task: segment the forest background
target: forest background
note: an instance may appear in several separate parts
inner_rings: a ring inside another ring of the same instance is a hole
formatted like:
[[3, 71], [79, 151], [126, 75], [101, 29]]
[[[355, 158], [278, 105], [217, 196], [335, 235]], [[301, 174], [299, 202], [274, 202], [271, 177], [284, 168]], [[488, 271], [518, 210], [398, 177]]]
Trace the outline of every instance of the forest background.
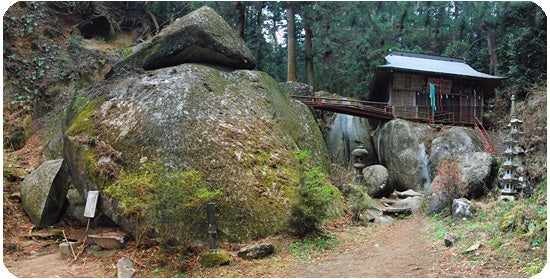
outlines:
[[[376, 66], [385, 63], [384, 58], [391, 50], [464, 58], [475, 70], [508, 78], [497, 91], [497, 97], [507, 92], [515, 92], [520, 98], [525, 89], [547, 82], [547, 21], [545, 12], [535, 2], [519, 1], [456, 1], [442, 2], [420, 1], [281, 1], [119, 1], [101, 5], [85, 5], [81, 2], [67, 1], [47, 3], [60, 14], [65, 14], [75, 21], [84, 39], [102, 38], [108, 41], [125, 32], [133, 31], [134, 43], [146, 40], [172, 21], [204, 5], [210, 6], [235, 28], [256, 56], [258, 69], [266, 72], [279, 81], [297, 81], [311, 84], [316, 91], [321, 90], [345, 96], [364, 99], [368, 96]], [[38, 100], [48, 107], [53, 106], [54, 98], [49, 100], [52, 84], [79, 82], [86, 73], [80, 73], [86, 67], [84, 60], [71, 74], [68, 67], [64, 73], [55, 64], [73, 65], [80, 52], [66, 59], [48, 59], [55, 50], [56, 43], [47, 41], [37, 30], [45, 29], [53, 39], [57, 32], [39, 24], [45, 14], [40, 10], [42, 6], [36, 5], [35, 13], [23, 18], [24, 22], [4, 16], [4, 41], [13, 41], [20, 37], [41, 36], [42, 45], [38, 45], [32, 53], [43, 59], [22, 67], [25, 58], [21, 49], [13, 52], [4, 45], [4, 72], [27, 67], [29, 71], [19, 71], [22, 77], [4, 87], [4, 98], [10, 100]], [[67, 48], [80, 51], [78, 41], [70, 39]], [[111, 58], [123, 57], [125, 50], [116, 50]], [[110, 63], [101, 59], [101, 65]]]
[[489, 74], [508, 77], [500, 93], [511, 90], [520, 91], [546, 80], [547, 64], [547, 22], [545, 12], [534, 2], [484, 1], [417, 2], [413, 1], [363, 1], [359, 2], [333, 1], [249, 2], [245, 1], [229, 2], [146, 2], [146, 7], [151, 11], [167, 19], [176, 18], [203, 5], [211, 6], [236, 28], [258, 59], [258, 68], [270, 74], [280, 81], [300, 81], [313, 85], [316, 90], [323, 90], [342, 95], [362, 99], [368, 96], [376, 65], [385, 64], [384, 58], [390, 50], [439, 55], [465, 59], [473, 68]]

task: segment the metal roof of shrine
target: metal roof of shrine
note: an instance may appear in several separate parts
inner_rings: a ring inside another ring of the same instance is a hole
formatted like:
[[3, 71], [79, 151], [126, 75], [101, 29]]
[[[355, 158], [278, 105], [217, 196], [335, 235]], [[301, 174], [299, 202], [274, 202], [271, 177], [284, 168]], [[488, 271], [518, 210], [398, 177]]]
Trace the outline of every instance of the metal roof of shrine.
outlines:
[[387, 64], [378, 66], [378, 68], [394, 69], [407, 71], [439, 73], [451, 75], [455, 75], [467, 77], [486, 79], [503, 79], [503, 77], [495, 76], [476, 71], [463, 60], [454, 58], [421, 54], [408, 53], [404, 52], [391, 51], [390, 54], [385, 57]]

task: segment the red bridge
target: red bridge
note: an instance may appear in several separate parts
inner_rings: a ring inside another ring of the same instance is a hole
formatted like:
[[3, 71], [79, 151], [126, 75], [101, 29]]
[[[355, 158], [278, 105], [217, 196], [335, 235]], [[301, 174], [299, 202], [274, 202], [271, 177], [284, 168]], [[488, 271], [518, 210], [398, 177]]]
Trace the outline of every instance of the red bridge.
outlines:
[[305, 96], [291, 95], [292, 98], [298, 100], [307, 105], [316, 109], [361, 117], [370, 118], [381, 120], [391, 120], [397, 118], [418, 122], [425, 122], [433, 124], [457, 125], [462, 124], [474, 126], [480, 133], [486, 146], [486, 151], [493, 153], [494, 148], [490, 138], [480, 121], [475, 116], [472, 123], [459, 122], [455, 121], [455, 114], [452, 112], [419, 112], [417, 108], [413, 107], [407, 109], [402, 107], [398, 110], [395, 106], [392, 106], [387, 103], [356, 100], [350, 100], [343, 98], [335, 98], [315, 96]]
[[392, 107], [386, 103], [354, 100], [349, 100], [341, 98], [318, 97], [312, 96], [300, 96], [292, 95], [291, 97], [302, 102], [303, 103], [316, 109], [351, 115], [361, 117], [372, 118], [384, 120], [390, 120], [395, 118], [395, 117], [392, 111]]

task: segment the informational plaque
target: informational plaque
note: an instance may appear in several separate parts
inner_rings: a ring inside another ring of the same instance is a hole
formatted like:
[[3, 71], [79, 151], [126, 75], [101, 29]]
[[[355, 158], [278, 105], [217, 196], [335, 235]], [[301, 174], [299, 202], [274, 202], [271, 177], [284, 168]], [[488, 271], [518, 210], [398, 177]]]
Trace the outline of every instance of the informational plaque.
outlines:
[[99, 195], [99, 191], [88, 191], [87, 201], [86, 204], [84, 212], [84, 217], [93, 218], [94, 218], [96, 209], [97, 202]]

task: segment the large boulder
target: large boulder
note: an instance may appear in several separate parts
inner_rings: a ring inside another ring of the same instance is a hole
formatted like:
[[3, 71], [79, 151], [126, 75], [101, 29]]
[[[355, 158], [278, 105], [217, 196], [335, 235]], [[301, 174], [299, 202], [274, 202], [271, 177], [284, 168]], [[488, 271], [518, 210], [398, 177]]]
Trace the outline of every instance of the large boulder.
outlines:
[[459, 127], [453, 127], [444, 131], [431, 141], [430, 155], [429, 157], [431, 174], [434, 174], [439, 166], [439, 162], [451, 156], [479, 151], [478, 145], [467, 132], [465, 128]]
[[328, 118], [328, 130], [325, 141], [329, 154], [333, 163], [347, 166], [351, 164], [351, 154], [353, 150], [361, 146], [368, 151], [367, 165], [377, 164], [376, 154], [372, 142], [368, 120], [364, 118], [343, 114], [335, 113], [332, 117]]
[[453, 200], [465, 197], [468, 198], [478, 198], [491, 189], [492, 184], [490, 180], [494, 175], [493, 171], [495, 170], [493, 158], [490, 154], [482, 152], [471, 153], [463, 154], [451, 159], [447, 159], [441, 162], [436, 176], [431, 184], [429, 194], [429, 204], [427, 212], [430, 215], [438, 213], [447, 207], [451, 206]]
[[424, 144], [420, 139], [430, 133], [429, 126], [423, 125], [412, 125], [407, 121], [399, 119], [395, 119], [388, 122], [383, 126], [379, 128], [375, 136], [374, 144], [377, 151], [379, 163], [387, 168], [389, 176], [389, 186], [398, 191], [412, 190], [423, 191], [429, 188], [431, 182], [431, 178], [428, 167], [428, 159]]
[[205, 6], [176, 20], [166, 27], [158, 34], [151, 39], [135, 47], [131, 54], [121, 61], [113, 66], [111, 72], [106, 76], [110, 77], [115, 74], [121, 75], [136, 68], [151, 70], [187, 63], [205, 63], [225, 66], [236, 69], [254, 69], [256, 65], [255, 57], [246, 45], [244, 41], [234, 29], [218, 14], [212, 8]]
[[184, 64], [107, 80], [78, 97], [68, 107], [64, 141], [66, 158], [81, 196], [85, 197], [88, 190], [102, 189], [98, 208], [126, 231], [134, 235], [141, 226], [155, 227], [156, 234], [182, 242], [206, 243], [207, 229], [205, 203], [212, 199], [217, 205], [219, 238], [231, 241], [246, 241], [280, 232], [286, 228], [292, 205], [297, 197], [296, 189], [300, 167], [295, 159], [297, 150], [308, 150], [313, 164], [328, 170], [329, 158], [319, 127], [308, 108], [299, 102], [291, 99], [274, 79], [262, 72], [246, 70], [234, 70], [197, 64]]
[[61, 213], [64, 204], [68, 189], [71, 180], [67, 166], [62, 158], [45, 162], [23, 180], [21, 184], [21, 201], [24, 210], [34, 224], [39, 227], [43, 227], [55, 224]]

